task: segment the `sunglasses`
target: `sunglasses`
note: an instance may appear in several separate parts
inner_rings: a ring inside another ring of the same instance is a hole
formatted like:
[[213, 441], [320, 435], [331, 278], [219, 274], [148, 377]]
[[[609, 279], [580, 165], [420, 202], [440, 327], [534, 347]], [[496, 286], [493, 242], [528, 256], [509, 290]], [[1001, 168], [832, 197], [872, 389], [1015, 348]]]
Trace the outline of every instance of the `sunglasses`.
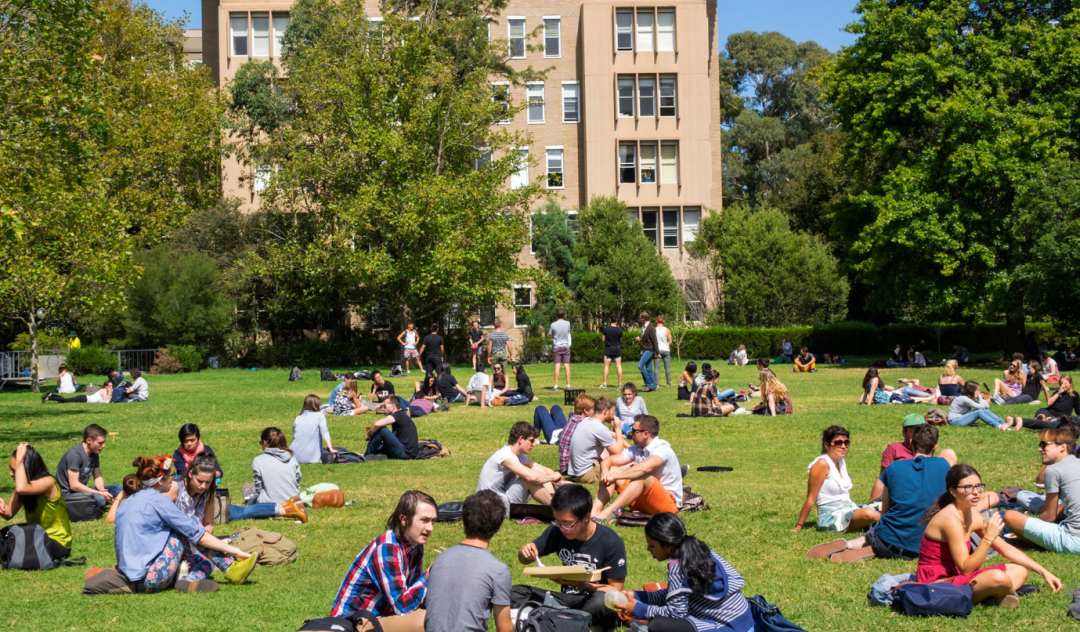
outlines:
[[1039, 449], [1041, 450], [1046, 448], [1047, 446], [1052, 445], [1062, 445], [1058, 443], [1050, 441], [1040, 441], [1038, 445]]
[[632, 428], [627, 434], [632, 436], [641, 433], [647, 432], [646, 430], [642, 429]]
[[839, 440], [835, 440], [831, 442], [831, 445], [837, 447], [845, 447], [850, 446], [851, 442], [850, 440], [841, 439]]

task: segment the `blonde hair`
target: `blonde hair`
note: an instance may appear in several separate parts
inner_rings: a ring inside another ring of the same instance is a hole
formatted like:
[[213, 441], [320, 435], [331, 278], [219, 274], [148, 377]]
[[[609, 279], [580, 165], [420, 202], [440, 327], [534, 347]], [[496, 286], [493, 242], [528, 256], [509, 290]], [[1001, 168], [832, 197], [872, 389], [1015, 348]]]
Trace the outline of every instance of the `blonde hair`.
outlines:
[[346, 379], [344, 383], [343, 389], [352, 393], [357, 394], [359, 393], [356, 379]]
[[949, 359], [945, 364], [943, 371], [943, 375], [949, 377], [955, 376], [957, 372], [958, 364], [955, 359]]
[[1023, 371], [1022, 366], [1018, 365], [1015, 370], [1012, 369], [1012, 365], [1010, 365], [1010, 368], [1007, 372], [1006, 377], [1009, 382], [1015, 383], [1019, 383], [1024, 379], [1024, 375]]
[[760, 373], [761, 390], [760, 390], [762, 402], [767, 401], [768, 394], [772, 393], [777, 401], [788, 398], [788, 391], [785, 385], [770, 371], [765, 370]]

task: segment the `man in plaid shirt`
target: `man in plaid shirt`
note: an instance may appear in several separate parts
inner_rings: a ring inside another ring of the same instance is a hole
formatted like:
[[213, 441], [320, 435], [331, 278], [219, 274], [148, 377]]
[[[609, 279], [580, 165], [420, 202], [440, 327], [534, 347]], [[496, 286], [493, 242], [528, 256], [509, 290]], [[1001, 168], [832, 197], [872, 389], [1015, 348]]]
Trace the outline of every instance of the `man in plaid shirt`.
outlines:
[[423, 546], [433, 530], [437, 514], [437, 504], [429, 494], [413, 490], [404, 493], [386, 525], [387, 531], [376, 538], [361, 551], [348, 571], [336, 597], [331, 612], [332, 617], [348, 617], [357, 611], [365, 610], [380, 618], [394, 618], [394, 629], [422, 632], [424, 628], [424, 610], [420, 607], [426, 595], [427, 577], [423, 569]]

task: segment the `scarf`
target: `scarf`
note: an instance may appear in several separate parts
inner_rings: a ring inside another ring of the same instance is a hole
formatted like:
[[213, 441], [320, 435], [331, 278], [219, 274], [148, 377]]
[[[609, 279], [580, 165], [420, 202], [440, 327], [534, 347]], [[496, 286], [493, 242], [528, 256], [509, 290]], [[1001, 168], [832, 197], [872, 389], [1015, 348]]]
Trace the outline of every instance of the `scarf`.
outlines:
[[195, 450], [190, 454], [181, 447], [179, 451], [185, 463], [185, 470], [190, 468], [194, 458], [206, 450], [200, 439]]

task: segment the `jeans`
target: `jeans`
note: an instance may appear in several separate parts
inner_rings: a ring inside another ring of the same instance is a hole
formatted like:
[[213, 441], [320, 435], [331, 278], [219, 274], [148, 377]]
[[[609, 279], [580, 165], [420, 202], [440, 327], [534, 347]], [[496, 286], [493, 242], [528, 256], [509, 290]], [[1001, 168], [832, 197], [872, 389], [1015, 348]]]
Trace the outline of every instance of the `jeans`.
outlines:
[[255, 503], [255, 504], [244, 506], [230, 505], [229, 517], [230, 521], [273, 518], [277, 516], [277, 503]]
[[645, 388], [656, 388], [657, 385], [653, 367], [652, 359], [654, 355], [653, 351], [643, 350], [638, 364], [638, 368], [641, 374]]
[[387, 427], [382, 427], [373, 435], [368, 444], [365, 454], [369, 455], [376, 454], [381, 454], [386, 455], [389, 459], [402, 460], [406, 460], [409, 458], [405, 452], [402, 444]]
[[[122, 485], [117, 485], [105, 485], [105, 490], [111, 494], [114, 498], [120, 495], [123, 489]], [[103, 509], [106, 507], [106, 503], [105, 498], [99, 495], [94, 495], [95, 502]]]
[[1021, 394], [1004, 400], [1004, 405], [1025, 404], [1029, 404], [1035, 401], [1030, 395], [1025, 394]]
[[658, 375], [657, 365], [662, 359], [665, 369], [666, 383], [667, 387], [671, 385], [671, 355], [670, 351], [658, 351], [653, 358], [653, 368], [654, 374]]
[[543, 406], [537, 406], [534, 412], [534, 427], [541, 431], [546, 441], [550, 444], [554, 431], [564, 428], [567, 422], [564, 412], [560, 406], [556, 405], [551, 407], [550, 411]]
[[886, 364], [888, 368], [906, 368], [907, 364], [906, 362], [899, 362], [889, 359]]
[[1016, 504], [1023, 508], [1027, 512], [1037, 515], [1041, 512], [1045, 504], [1045, 495], [1038, 494], [1027, 490], [1023, 490], [1016, 494]]
[[717, 394], [717, 398], [723, 403], [726, 399], [734, 399], [735, 395], [735, 389], [727, 389]]
[[1005, 421], [987, 409], [976, 409], [957, 418], [948, 421], [949, 425], [962, 426], [974, 425], [979, 419], [995, 428], [999, 428]]

